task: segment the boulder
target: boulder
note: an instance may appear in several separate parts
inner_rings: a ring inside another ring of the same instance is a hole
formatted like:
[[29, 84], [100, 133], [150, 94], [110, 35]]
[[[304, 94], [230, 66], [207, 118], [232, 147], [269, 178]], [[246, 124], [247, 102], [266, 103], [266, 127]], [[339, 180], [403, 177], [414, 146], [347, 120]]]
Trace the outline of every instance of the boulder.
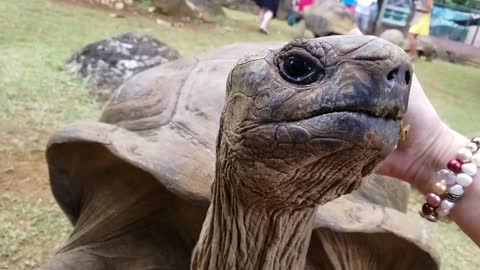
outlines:
[[130, 33], [126, 33], [114, 37], [89, 44], [74, 54], [67, 62], [63, 69], [68, 73], [77, 75], [87, 80], [92, 87], [91, 94], [101, 101], [104, 101], [108, 99], [113, 91], [125, 82], [130, 77], [146, 69], [162, 64], [180, 57], [179, 52], [160, 41], [150, 36], [141, 34]]

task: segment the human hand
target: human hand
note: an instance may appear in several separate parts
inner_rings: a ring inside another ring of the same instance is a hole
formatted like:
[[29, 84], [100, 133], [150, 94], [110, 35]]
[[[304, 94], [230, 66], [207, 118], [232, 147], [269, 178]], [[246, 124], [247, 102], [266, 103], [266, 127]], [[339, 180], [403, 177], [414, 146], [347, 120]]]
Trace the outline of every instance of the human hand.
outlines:
[[[403, 124], [410, 126], [405, 141], [399, 141], [396, 150], [389, 155], [385, 161], [380, 164], [376, 171], [377, 174], [398, 178], [411, 184], [424, 193], [430, 191], [432, 183], [438, 170], [444, 168], [449, 160], [455, 156], [456, 152], [465, 145], [468, 139], [462, 136], [447, 126], [441, 119], [431, 103], [425, 94], [423, 89], [415, 74], [412, 77], [408, 109], [403, 120]], [[362, 35], [361, 31], [356, 27], [347, 34], [352, 35]]]
[[[437, 113], [428, 99], [416, 77], [414, 76], [411, 89], [408, 110], [403, 121], [411, 126], [405, 141], [400, 141], [396, 150], [390, 154], [378, 169], [377, 173], [401, 179], [408, 182], [425, 194], [432, 192], [432, 187], [436, 181], [436, 172], [440, 169], [445, 169], [448, 161], [455, 157], [458, 150], [463, 148], [467, 144], [468, 139], [454, 131], [441, 121]], [[480, 221], [480, 208], [474, 207], [480, 203], [480, 175], [476, 175], [472, 185], [468, 186], [468, 190], [456, 204], [449, 217], [476, 243], [480, 247], [480, 231], [478, 225]]]
[[421, 191], [426, 192], [430, 189], [431, 182], [437, 171], [445, 166], [449, 159], [455, 156], [456, 151], [466, 144], [467, 139], [449, 128], [440, 118], [425, 94], [422, 87], [415, 75], [413, 77], [409, 101], [408, 109], [403, 121], [404, 125], [410, 125], [405, 141], [399, 141], [397, 149], [389, 155], [385, 161], [378, 168], [377, 173], [401, 179], [413, 185]]

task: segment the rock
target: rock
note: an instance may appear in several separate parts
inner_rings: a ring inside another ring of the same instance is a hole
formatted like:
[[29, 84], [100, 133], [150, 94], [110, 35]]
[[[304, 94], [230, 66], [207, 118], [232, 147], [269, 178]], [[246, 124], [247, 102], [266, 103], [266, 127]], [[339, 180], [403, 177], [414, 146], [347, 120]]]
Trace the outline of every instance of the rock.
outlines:
[[167, 15], [179, 17], [191, 17], [200, 18], [207, 21], [213, 20], [214, 17], [221, 17], [226, 16], [221, 6], [208, 0], [152, 0], [153, 5], [157, 8], [158, 11]]
[[125, 16], [126, 15], [116, 13], [112, 13], [109, 15], [113, 18], [124, 18]]
[[89, 44], [71, 57], [64, 66], [64, 70], [68, 73], [74, 74], [86, 79], [91, 83], [92, 89], [91, 93], [100, 101], [104, 101], [108, 99], [111, 93], [133, 75], [147, 69], [181, 57], [178, 51], [150, 36], [131, 33], [126, 33], [108, 39]]
[[160, 25], [167, 26], [171, 26], [171, 25], [170, 23], [165, 21], [161, 19], [156, 19], [156, 23]]
[[121, 2], [115, 2], [113, 6], [116, 10], [121, 10], [125, 8], [125, 3]]

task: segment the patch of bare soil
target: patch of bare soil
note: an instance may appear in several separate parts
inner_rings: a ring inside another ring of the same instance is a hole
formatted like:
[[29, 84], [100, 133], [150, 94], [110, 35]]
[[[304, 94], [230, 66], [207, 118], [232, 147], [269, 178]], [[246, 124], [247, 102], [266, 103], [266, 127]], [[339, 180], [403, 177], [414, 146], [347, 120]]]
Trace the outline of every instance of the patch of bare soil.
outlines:
[[0, 188], [2, 192], [7, 192], [16, 195], [21, 198], [24, 198], [30, 201], [36, 201], [51, 202], [53, 199], [49, 185], [47, 167], [45, 159], [45, 155], [43, 151], [34, 151], [27, 154], [4, 154], [0, 155], [0, 164], [3, 164], [0, 170]]

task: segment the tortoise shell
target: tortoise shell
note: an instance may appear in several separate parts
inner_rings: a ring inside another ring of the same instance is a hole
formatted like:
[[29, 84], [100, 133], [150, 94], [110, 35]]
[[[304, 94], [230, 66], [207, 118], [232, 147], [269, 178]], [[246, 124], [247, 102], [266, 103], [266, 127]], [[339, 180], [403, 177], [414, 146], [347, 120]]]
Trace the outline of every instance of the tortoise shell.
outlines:
[[[128, 81], [116, 91], [104, 109], [100, 121], [80, 121], [56, 131], [50, 139], [47, 150], [47, 158], [53, 195], [75, 228], [67, 243], [42, 269], [188, 269], [191, 253], [196, 242], [209, 205], [210, 191], [215, 169], [215, 141], [219, 127], [219, 119], [225, 99], [225, 88], [230, 70], [235, 66], [263, 56], [264, 52], [283, 46], [282, 42], [233, 44], [193, 58], [177, 60], [142, 72]], [[439, 269], [438, 259], [431, 246], [424, 228], [405, 215], [409, 190], [406, 184], [382, 177], [370, 177], [359, 190], [323, 205], [317, 211], [307, 261], [307, 269]]]

